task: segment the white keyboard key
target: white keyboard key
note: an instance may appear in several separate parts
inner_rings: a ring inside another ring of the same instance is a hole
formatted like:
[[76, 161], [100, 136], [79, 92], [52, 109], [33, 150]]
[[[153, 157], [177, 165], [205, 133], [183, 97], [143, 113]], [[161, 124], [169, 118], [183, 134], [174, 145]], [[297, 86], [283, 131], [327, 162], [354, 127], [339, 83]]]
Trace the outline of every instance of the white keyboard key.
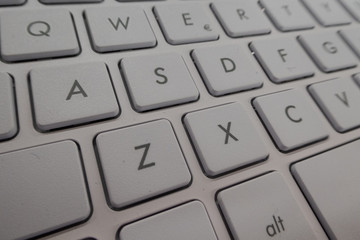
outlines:
[[264, 160], [268, 157], [268, 152], [256, 129], [247, 114], [243, 109], [241, 105], [236, 103], [226, 105], [207, 109], [193, 112], [185, 115], [184, 122], [205, 173], [209, 176], [214, 177], [220, 174]]
[[0, 141], [14, 137], [18, 130], [17, 124], [16, 113], [14, 90], [13, 82], [11, 78], [8, 74], [0, 72], [0, 129]]
[[140, 48], [151, 47], [156, 46], [156, 40], [144, 11], [140, 8], [132, 6], [120, 6], [122, 7], [102, 8], [90, 8], [85, 11], [86, 20], [88, 24], [90, 35], [94, 49], [99, 52], [105, 52]]
[[248, 0], [244, 0], [240, 2], [238, 1], [221, 1], [213, 3], [211, 6], [216, 15], [227, 34], [231, 37], [242, 37], [246, 36], [263, 34], [267, 34], [271, 32], [270, 25], [264, 14], [258, 5], [256, 1]]
[[278, 29], [282, 31], [288, 31], [305, 29], [309, 29], [314, 27], [314, 22], [312, 18], [298, 0], [276, 0], [278, 1], [270, 0], [260, 0], [261, 5], [264, 7], [267, 14], [273, 22]]
[[155, 215], [125, 226], [125, 227], [120, 230], [119, 239], [124, 240], [166, 240], [218, 240], [215, 234], [205, 208], [201, 202], [197, 201], [194, 201], [180, 206]]
[[314, 66], [309, 58], [295, 39], [285, 38], [278, 38], [280, 39], [264, 40], [259, 40], [253, 41], [250, 45], [251, 50], [252, 50], [269, 77], [273, 82], [278, 83], [308, 77], [314, 75]]
[[0, 29], [1, 33], [0, 38], [1, 55], [3, 59], [10, 62], [15, 61], [30, 60], [55, 57], [77, 55], [80, 51], [79, 46], [72, 19], [69, 11], [62, 9], [48, 9], [44, 10], [39, 10], [16, 12], [16, 15], [13, 11], [2, 12], [0, 18]]
[[237, 45], [225, 45], [227, 46], [209, 47], [197, 48], [192, 53], [195, 63], [200, 72], [207, 87], [210, 93], [215, 96], [219, 96], [230, 93], [262, 87], [263, 82], [263, 78], [260, 73], [260, 69], [258, 69], [252, 64], [244, 51]]
[[80, 157], [77, 145], [72, 141], [59, 142], [25, 149], [0, 155], [0, 226], [0, 235], [2, 240], [27, 239], [44, 234], [85, 221], [91, 215], [91, 206], [89, 200]]
[[345, 7], [356, 20], [360, 22], [360, 1], [358, 0], [339, 0], [341, 4]]
[[16, 5], [21, 5], [25, 3], [27, 1], [25, 0], [0, 0], [0, 6]]
[[105, 0], [38, 0], [41, 2], [47, 4], [51, 4], [68, 3], [96, 3], [104, 1]]
[[112, 208], [119, 209], [168, 192], [187, 186], [191, 182], [191, 177], [184, 158], [170, 124], [167, 120], [156, 121], [99, 134], [96, 138], [96, 143], [102, 170], [107, 190], [108, 200]]
[[324, 123], [320, 118], [318, 113], [311, 105], [306, 96], [297, 90], [288, 90], [281, 92], [255, 98], [253, 102], [255, 108], [275, 142], [278, 148], [282, 151], [290, 151], [295, 149], [329, 137], [323, 125]]
[[167, 41], [171, 44], [181, 44], [199, 42], [217, 40], [219, 35], [216, 31], [215, 25], [212, 21], [210, 17], [205, 10], [204, 5], [194, 2], [189, 2], [185, 3], [155, 5], [154, 11], [165, 36]]
[[318, 104], [335, 129], [340, 132], [344, 132], [354, 128], [360, 126], [360, 111], [358, 110], [360, 105], [360, 90], [354, 81], [349, 77], [347, 78], [341, 78], [327, 81], [311, 85], [309, 88], [310, 92], [315, 99]]
[[140, 112], [153, 109], [194, 101], [198, 99], [199, 93], [181, 56], [174, 53], [166, 53], [168, 54], [140, 56], [124, 58], [121, 62], [121, 68], [134, 108]]
[[348, 47], [342, 40], [339, 35], [334, 32], [325, 32], [321, 33], [302, 35], [299, 36], [299, 40], [305, 49], [320, 69], [325, 72], [330, 72], [353, 67], [357, 65], [358, 60]]
[[[360, 29], [358, 26], [353, 28], [348, 28], [339, 30], [339, 33], [340, 35], [343, 39], [351, 48], [357, 55], [360, 59], [360, 40], [359, 42], [360, 36]], [[360, 0], [359, 0], [359, 4], [360, 2]], [[360, 4], [359, 7], [360, 9]]]
[[117, 116], [120, 112], [108, 72], [105, 64], [98, 62], [93, 63], [82, 63], [72, 65], [33, 69], [30, 73], [30, 81], [34, 112], [36, 125], [40, 130], [44, 131], [100, 120]]
[[309, 224], [304, 217], [293, 196], [279, 173], [275, 172], [259, 177], [240, 184], [222, 191], [217, 195], [217, 201], [233, 236], [235, 240], [270, 239], [285, 239], [308, 240], [316, 238]]
[[302, 0], [307, 7], [320, 24], [327, 27], [328, 26], [347, 24], [351, 23], [351, 18], [338, 2], [339, 1], [333, 0]]
[[359, 186], [360, 178], [360, 163], [359, 159], [360, 151], [360, 141], [356, 141], [339, 147], [301, 162], [297, 163], [291, 167], [292, 172], [315, 213], [320, 221], [330, 239], [349, 240], [359, 239], [360, 233], [359, 222], [360, 224], [360, 210], [359, 206], [360, 198], [360, 190]]

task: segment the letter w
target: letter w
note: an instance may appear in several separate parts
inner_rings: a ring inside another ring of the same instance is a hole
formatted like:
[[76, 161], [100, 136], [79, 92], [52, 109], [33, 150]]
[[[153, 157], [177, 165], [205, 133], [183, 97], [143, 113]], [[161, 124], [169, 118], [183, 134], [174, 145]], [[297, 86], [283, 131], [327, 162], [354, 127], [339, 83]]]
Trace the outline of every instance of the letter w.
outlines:
[[125, 30], [127, 30], [129, 23], [130, 17], [127, 17], [126, 20], [125, 24], [122, 20], [121, 20], [120, 16], [117, 20], [117, 21], [115, 24], [111, 18], [108, 18], [109, 21], [116, 31], [117, 30], [118, 30], [120, 24], [122, 25]]

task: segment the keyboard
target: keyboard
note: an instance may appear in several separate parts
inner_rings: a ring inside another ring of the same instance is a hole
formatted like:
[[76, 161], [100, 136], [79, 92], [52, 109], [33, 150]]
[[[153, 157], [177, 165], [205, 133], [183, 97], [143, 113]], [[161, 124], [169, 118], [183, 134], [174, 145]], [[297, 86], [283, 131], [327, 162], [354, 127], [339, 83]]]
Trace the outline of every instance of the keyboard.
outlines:
[[294, 239], [298, 240], [323, 239], [360, 240], [360, 170], [360, 61], [360, 0], [199, 0], [135, 1], [113, 0], [0, 0], [0, 239], [85, 240], [161, 240]]

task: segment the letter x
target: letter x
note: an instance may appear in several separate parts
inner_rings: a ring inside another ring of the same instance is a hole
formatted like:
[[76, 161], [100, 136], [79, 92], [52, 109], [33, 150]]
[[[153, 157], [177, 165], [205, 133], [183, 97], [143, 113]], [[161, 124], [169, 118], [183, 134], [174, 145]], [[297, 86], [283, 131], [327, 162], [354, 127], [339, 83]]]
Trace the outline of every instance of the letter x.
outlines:
[[230, 133], [231, 123], [232, 122], [228, 122], [227, 125], [226, 129], [221, 125], [219, 123], [218, 127], [226, 133], [225, 142], [225, 144], [228, 144], [229, 138], [230, 136], [233, 140], [237, 141], [239, 140], [234, 136], [234, 135]]

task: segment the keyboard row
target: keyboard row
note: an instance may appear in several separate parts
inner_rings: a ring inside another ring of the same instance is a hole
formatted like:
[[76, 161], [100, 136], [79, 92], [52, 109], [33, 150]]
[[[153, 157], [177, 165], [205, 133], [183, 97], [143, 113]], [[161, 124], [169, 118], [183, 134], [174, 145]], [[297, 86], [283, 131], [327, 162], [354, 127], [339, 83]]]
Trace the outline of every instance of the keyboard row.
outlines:
[[[2, 193], [0, 221], [0, 234], [3, 240], [26, 239], [44, 235], [88, 220], [93, 212], [79, 147], [74, 141], [66, 140], [7, 153], [0, 154], [0, 192]], [[117, 210], [145, 200], [186, 187], [190, 184], [192, 178], [172, 130], [169, 122], [165, 120], [158, 120], [139, 125], [101, 133], [96, 137], [99, 165], [101, 169], [109, 206]], [[233, 239], [266, 239], [270, 237], [305, 240], [317, 238], [280, 173], [270, 172], [233, 186], [228, 186], [218, 191], [214, 197], [217, 203]], [[330, 239], [356, 240], [360, 233], [356, 223], [360, 222], [358, 207], [360, 196], [358, 185], [360, 179], [358, 159], [360, 144], [358, 140], [293, 164], [290, 170]], [[174, 240], [191, 239], [217, 239], [205, 207], [199, 200], [194, 200], [120, 227], [116, 239], [126, 240], [139, 239], [152, 239], [167, 240], [169, 235]], [[227, 131], [229, 144], [237, 142], [239, 135], [231, 134], [229, 124]], [[249, 140], [253, 137], [242, 134]]]
[[[70, 12], [64, 9], [46, 9], [48, 10], [3, 11], [0, 17], [1, 55], [3, 60], [7, 62], [13, 62], [79, 55], [81, 50], [75, 27], [75, 23]], [[127, 5], [116, 7], [87, 8], [84, 12], [84, 17], [92, 45], [94, 50], [100, 53], [154, 47], [158, 44], [152, 28], [144, 11], [141, 7]], [[156, 18], [167, 41], [172, 45], [218, 40], [220, 28], [215, 23], [215, 18], [209, 15], [202, 3], [196, 2], [186, 3], [165, 3], [155, 5], [153, 10]], [[227, 34], [234, 38], [266, 34], [271, 32], [270, 22], [256, 1], [248, 1], [243, 2], [233, 1], [212, 3], [211, 7], [216, 17]], [[282, 31], [288, 31], [310, 29], [315, 27], [315, 23], [311, 16], [298, 0], [288, 0], [276, 1], [260, 0], [261, 4], [276, 27]], [[351, 18], [340, 5], [337, 1], [333, 0], [318, 2], [304, 0], [305, 4], [323, 26], [333, 26], [351, 23]], [[341, 34], [359, 54], [358, 33], [358, 28], [348, 33]], [[353, 8], [357, 1], [343, 1], [348, 9], [360, 15], [359, 7]], [[301, 39], [306, 49], [316, 47], [312, 45], [315, 40]], [[337, 48], [332, 46], [332, 37], [324, 47], [329, 51], [334, 52]]]

